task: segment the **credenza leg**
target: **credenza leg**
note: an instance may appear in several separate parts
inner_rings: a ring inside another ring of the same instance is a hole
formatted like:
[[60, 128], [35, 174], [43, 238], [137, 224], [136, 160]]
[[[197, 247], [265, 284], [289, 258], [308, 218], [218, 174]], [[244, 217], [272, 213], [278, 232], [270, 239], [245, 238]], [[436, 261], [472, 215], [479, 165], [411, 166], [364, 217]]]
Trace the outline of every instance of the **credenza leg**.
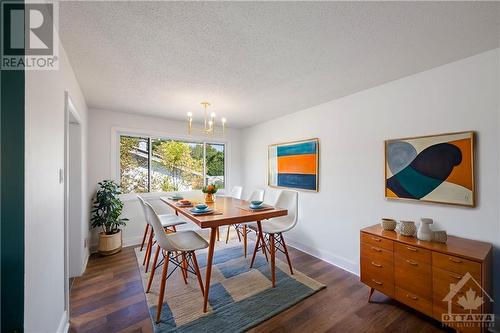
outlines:
[[369, 294], [368, 300], [369, 304], [371, 302], [371, 298], [375, 290], [374, 288], [371, 288]]

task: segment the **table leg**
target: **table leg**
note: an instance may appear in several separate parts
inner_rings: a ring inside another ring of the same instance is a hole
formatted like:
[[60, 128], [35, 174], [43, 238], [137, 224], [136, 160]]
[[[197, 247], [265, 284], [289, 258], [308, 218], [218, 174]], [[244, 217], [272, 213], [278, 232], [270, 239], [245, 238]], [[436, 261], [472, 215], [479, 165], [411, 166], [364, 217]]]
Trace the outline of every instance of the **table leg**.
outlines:
[[244, 256], [246, 259], [247, 255], [247, 226], [245, 223], [243, 226], [243, 232], [244, 248]]
[[214, 251], [215, 243], [216, 236], [218, 228], [216, 227], [212, 227], [211, 229], [209, 242], [209, 246], [207, 256], [206, 271], [205, 288], [204, 299], [203, 312], [207, 312], [208, 301], [210, 284], [212, 265]]
[[271, 265], [272, 281], [272, 285], [274, 289], [275, 286], [275, 251], [274, 234], [269, 234], [270, 246]]

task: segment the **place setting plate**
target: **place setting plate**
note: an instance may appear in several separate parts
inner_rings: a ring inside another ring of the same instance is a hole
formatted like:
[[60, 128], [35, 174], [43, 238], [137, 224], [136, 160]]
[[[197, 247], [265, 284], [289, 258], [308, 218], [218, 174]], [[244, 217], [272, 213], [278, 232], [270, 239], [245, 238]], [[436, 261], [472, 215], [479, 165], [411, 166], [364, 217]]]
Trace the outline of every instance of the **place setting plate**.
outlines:
[[193, 203], [191, 201], [185, 200], [180, 200], [175, 204], [177, 207], [184, 208], [193, 207]]
[[265, 204], [261, 201], [253, 201], [247, 206], [243, 206], [237, 207], [243, 210], [245, 210], [253, 212], [271, 210], [275, 208], [273, 207]]

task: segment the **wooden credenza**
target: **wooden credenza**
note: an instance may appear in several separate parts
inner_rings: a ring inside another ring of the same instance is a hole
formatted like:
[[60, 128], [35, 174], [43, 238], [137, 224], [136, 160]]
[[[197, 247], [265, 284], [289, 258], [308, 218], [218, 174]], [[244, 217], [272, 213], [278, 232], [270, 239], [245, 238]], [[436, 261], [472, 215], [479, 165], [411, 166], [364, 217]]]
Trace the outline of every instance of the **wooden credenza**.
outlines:
[[[402, 236], [393, 231], [384, 231], [380, 225], [375, 225], [360, 230], [360, 277], [362, 282], [371, 287], [369, 301], [374, 289], [442, 322], [443, 314], [449, 314], [449, 307], [452, 314], [481, 314], [491, 313], [490, 299], [491, 291], [491, 260], [492, 244], [451, 236], [449, 235], [447, 244], [424, 241], [420, 241], [413, 237]], [[462, 322], [450, 324], [460, 332], [486, 332], [486, 328], [476, 324], [467, 324]], [[475, 297], [476, 303], [467, 302], [466, 309], [459, 304], [465, 304], [465, 300], [472, 300], [471, 293], [466, 294], [470, 289], [474, 291], [476, 296], [483, 297], [484, 303], [475, 308], [479, 302]]]

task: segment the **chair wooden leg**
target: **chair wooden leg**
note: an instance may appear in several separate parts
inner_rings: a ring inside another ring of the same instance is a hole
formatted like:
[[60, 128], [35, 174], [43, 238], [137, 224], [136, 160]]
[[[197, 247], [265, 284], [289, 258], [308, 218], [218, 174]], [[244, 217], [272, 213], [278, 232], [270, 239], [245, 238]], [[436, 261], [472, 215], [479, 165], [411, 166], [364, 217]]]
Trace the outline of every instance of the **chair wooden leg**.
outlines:
[[151, 287], [154, 276], [156, 269], [157, 262], [160, 251], [160, 246], [157, 246], [157, 249], [156, 249], [153, 261], [153, 264], [149, 279], [146, 292], [147, 293], [149, 292]]
[[219, 227], [216, 228], [217, 241], [220, 241], [220, 238]]
[[195, 253], [193, 250], [192, 255], [193, 256], [191, 256], [193, 264], [197, 277], [200, 288], [203, 296], [204, 296], [204, 289], [200, 271]]
[[228, 243], [230, 232], [231, 225], [228, 225], [227, 229], [226, 240], [226, 244]]
[[286, 256], [290, 271], [291, 275], [293, 275], [293, 271], [291, 261], [288, 252], [287, 247], [285, 243], [284, 238], [282, 234], [282, 233], [279, 234], [281, 242], [283, 246], [284, 250]]
[[261, 221], [257, 221], [258, 230], [257, 237], [260, 237], [262, 246], [262, 251], [265, 256], [267, 262], [269, 261], [268, 258], [266, 248], [266, 243], [263, 234], [262, 230]]
[[271, 267], [272, 283], [273, 289], [275, 286], [275, 235], [273, 234], [269, 234], [270, 248], [271, 263]]
[[243, 225], [243, 233], [244, 249], [244, 256], [246, 259], [247, 255], [247, 225], [245, 225], [247, 224]]
[[148, 240], [146, 244], [146, 250], [143, 260], [143, 264], [144, 266], [147, 258], [147, 255], [149, 250], [149, 246], [151, 238], [151, 234], [153, 233], [153, 230], [152, 230], [148, 238]]
[[185, 284], [188, 284], [187, 279], [187, 268], [186, 253], [184, 252], [182, 252], [181, 257], [182, 257], [181, 268], [183, 279]]
[[241, 242], [240, 231], [241, 230], [239, 230], [237, 225], [233, 225], [239, 240], [239, 242]]
[[151, 230], [150, 235], [147, 246], [144, 260], [143, 265], [145, 264], [146, 265], [145, 270], [146, 273], [148, 271], [149, 263], [151, 255], [152, 248], [153, 244], [153, 240], [154, 234], [153, 230]]
[[162, 273], [160, 289], [158, 301], [156, 323], [159, 323], [161, 315], [162, 308], [164, 296], [167, 277], [168, 268], [169, 260], [170, 253], [168, 251], [165, 258], [164, 265]]
[[146, 240], [147, 234], [149, 230], [149, 224], [146, 224], [146, 225], [142, 241], [140, 249], [141, 252], [143, 250], [144, 244]]

